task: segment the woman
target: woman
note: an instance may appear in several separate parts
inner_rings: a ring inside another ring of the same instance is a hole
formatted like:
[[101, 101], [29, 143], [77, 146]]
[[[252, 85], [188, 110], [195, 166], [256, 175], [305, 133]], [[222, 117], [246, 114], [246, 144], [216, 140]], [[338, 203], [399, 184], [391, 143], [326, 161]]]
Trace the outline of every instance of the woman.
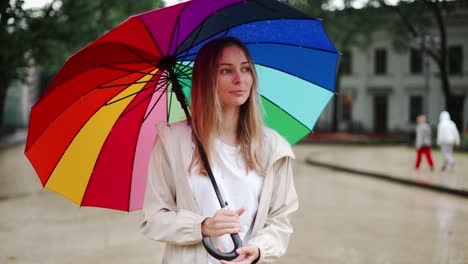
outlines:
[[453, 169], [455, 165], [455, 161], [452, 154], [453, 152], [453, 145], [460, 145], [460, 135], [456, 126], [454, 122], [450, 118], [450, 114], [446, 111], [442, 111], [440, 114], [438, 127], [437, 134], [437, 144], [440, 146], [444, 159], [443, 165], [441, 169], [443, 172], [448, 166]]
[[[294, 155], [289, 144], [276, 132], [263, 126], [262, 122], [256, 72], [247, 48], [237, 38], [220, 38], [208, 43], [200, 50], [194, 63], [191, 96], [192, 125], [182, 122], [170, 125], [158, 124], [158, 138], [155, 144], [150, 164], [148, 186], [144, 208], [144, 218], [141, 229], [148, 238], [166, 243], [163, 263], [220, 263], [206, 253], [201, 241], [204, 236], [210, 236], [215, 246], [225, 252], [233, 249], [229, 234], [239, 233], [244, 245], [236, 251], [240, 255], [232, 261], [221, 261], [221, 263], [255, 263], [270, 262], [285, 254], [292, 229], [289, 217], [299, 206], [292, 178], [291, 159]], [[220, 209], [214, 191], [191, 136], [196, 136], [204, 147], [213, 172], [224, 197], [229, 203], [229, 209]]]

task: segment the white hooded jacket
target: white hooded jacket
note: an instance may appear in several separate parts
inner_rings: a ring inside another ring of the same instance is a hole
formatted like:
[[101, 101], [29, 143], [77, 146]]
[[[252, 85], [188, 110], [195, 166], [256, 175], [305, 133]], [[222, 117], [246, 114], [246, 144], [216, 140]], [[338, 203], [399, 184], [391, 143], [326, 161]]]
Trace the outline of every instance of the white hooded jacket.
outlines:
[[438, 127], [437, 140], [437, 144], [440, 145], [458, 145], [460, 142], [460, 136], [456, 126], [454, 122], [450, 119], [450, 114], [446, 111], [442, 111], [440, 115]]

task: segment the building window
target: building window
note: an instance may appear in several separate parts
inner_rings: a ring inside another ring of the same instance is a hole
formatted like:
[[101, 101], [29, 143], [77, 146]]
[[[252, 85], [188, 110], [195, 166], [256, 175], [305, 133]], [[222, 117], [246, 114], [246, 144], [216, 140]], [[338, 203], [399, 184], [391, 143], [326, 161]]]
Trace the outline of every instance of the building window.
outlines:
[[387, 51], [384, 49], [376, 49], [375, 52], [374, 62], [375, 72], [376, 75], [383, 75], [387, 73]]
[[352, 72], [352, 60], [351, 53], [348, 51], [343, 51], [340, 60], [340, 69], [342, 74], [345, 75], [350, 75]]
[[423, 70], [423, 57], [421, 51], [417, 49], [412, 48], [410, 51], [410, 73], [415, 74], [421, 74]]
[[344, 121], [351, 121], [352, 119], [352, 96], [350, 95], [346, 95], [342, 97], [342, 103], [341, 120]]
[[448, 63], [449, 73], [452, 74], [461, 74], [463, 71], [463, 51], [462, 46], [458, 45], [456, 46], [450, 46], [448, 49]]
[[422, 112], [423, 110], [423, 100], [422, 96], [418, 95], [412, 95], [414, 96], [410, 96], [409, 107], [410, 111], [409, 112], [409, 122], [411, 123], [415, 123], [416, 121], [417, 116], [423, 114]]

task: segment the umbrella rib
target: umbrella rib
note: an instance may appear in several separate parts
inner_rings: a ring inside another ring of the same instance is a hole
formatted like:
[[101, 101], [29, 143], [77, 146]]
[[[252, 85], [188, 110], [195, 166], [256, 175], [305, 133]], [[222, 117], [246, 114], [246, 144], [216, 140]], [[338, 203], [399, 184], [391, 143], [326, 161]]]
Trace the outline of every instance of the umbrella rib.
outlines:
[[[169, 100], [169, 105], [167, 109], [169, 109], [170, 110], [172, 105], [173, 97], [173, 92], [170, 92], [169, 98], [168, 102]], [[170, 111], [166, 110], [166, 121], [170, 120], [169, 119]]]
[[[151, 94], [144, 97], [143, 100], [140, 101], [135, 105], [126, 111], [121, 114], [118, 119], [122, 118], [124, 116], [129, 113], [134, 109], [140, 105], [146, 100], [154, 94], [152, 92]], [[91, 181], [92, 175], [94, 173], [94, 169], [93, 168], [90, 179], [87, 183], [83, 197], [83, 200], [80, 202], [82, 203], [88, 191], [88, 187]], [[109, 132], [99, 152], [100, 153], [103, 151], [104, 147], [105, 146], [110, 134]], [[102, 156], [99, 154], [94, 165], [94, 167], [95, 169], [99, 161], [99, 157]], [[148, 87], [146, 90], [154, 87]], [[114, 124], [114, 127], [117, 123], [117, 120]], [[143, 91], [142, 89], [140, 92]], [[104, 104], [107, 105], [109, 104]]]
[[[191, 79], [190, 69], [192, 68], [185, 66], [179, 66], [181, 67], [178, 69], [176, 69], [176, 75], [177, 73], [178, 77], [183, 76], [186, 78], [190, 78]], [[183, 69], [181, 68], [183, 67]]]
[[[171, 36], [170, 44], [168, 47], [167, 55], [169, 53], [171, 49], [173, 44], [173, 40], [176, 40], [176, 46], [177, 44], [179, 39], [180, 25], [180, 20], [181, 16], [185, 10], [189, 5], [190, 4], [188, 4], [183, 7], [183, 8], [179, 13], [176, 22], [176, 31], [173, 27], [173, 30], [171, 34], [172, 38]], [[176, 48], [173, 49], [176, 50]], [[173, 35], [175, 34], [176, 36]]]
[[185, 72], [179, 72], [178, 74], [178, 78], [181, 78], [191, 80], [191, 75], [189, 73]]
[[285, 114], [289, 116], [300, 124], [305, 128], [310, 131], [310, 130], [306, 125], [290, 114], [284, 109], [266, 97], [262, 95], [261, 96], [261, 97], [269, 102], [273, 105], [277, 107], [278, 109], [282, 110]]
[[190, 69], [192, 69], [191, 67], [181, 64], [183, 63], [178, 63], [176, 69], [175, 67], [176, 72], [182, 72], [186, 73], [190, 71]]
[[105, 89], [118, 87], [125, 86], [129, 86], [135, 84], [149, 83], [153, 82], [157, 82], [157, 80], [151, 80], [153, 79], [146, 81], [139, 81], [128, 83], [117, 84], [113, 85], [101, 86], [95, 87], [98, 89]]
[[140, 70], [133, 70], [111, 66], [109, 66], [113, 64], [108, 64], [106, 65], [101, 65], [104, 67], [116, 70], [118, 70], [131, 73], [139, 73], [149, 75], [158, 75], [159, 73], [154, 74], [145, 72]]
[[[219, 34], [222, 34], [227, 35], [226, 31], [228, 31], [232, 29], [233, 28], [241, 26], [247, 24], [264, 21], [285, 20], [280, 18], [277, 18], [273, 19], [264, 19], [249, 21], [248, 22], [235, 25], [230, 26], [232, 27], [226, 28], [222, 31], [213, 34], [200, 41], [197, 45], [205, 40], [209, 39]], [[307, 17], [309, 18], [289, 18], [286, 20], [308, 20], [313, 21], [320, 20], [312, 17]], [[178, 53], [181, 54], [193, 48], [193, 42], [195, 41], [192, 41], [191, 45], [186, 48], [188, 49], [184, 50], [182, 50]], [[335, 53], [337, 52], [330, 51], [329, 52]], [[192, 55], [197, 53], [193, 53], [189, 55]], [[260, 43], [258, 42], [252, 42], [255, 43]], [[199, 32], [197, 32], [198, 36]], [[198, 26], [201, 27], [202, 25]], [[186, 57], [185, 55], [184, 58]]]
[[[92, 89], [91, 89], [86, 92], [78, 97], [68, 104], [67, 108], [74, 104], [75, 103], [82, 98], [96, 90]], [[31, 141], [30, 147], [28, 150], [40, 139], [47, 129], [46, 129], [42, 131], [32, 143]], [[127, 75], [122, 75], [107, 81], [103, 84], [108, 83], [110, 83], [118, 80], [125, 76], [129, 76]], [[50, 121], [51, 124], [55, 122], [60, 116], [63, 112], [63, 111], [59, 113]], [[100, 85], [96, 86], [98, 87], [102, 86]], [[55, 168], [56, 164], [54, 167]], [[26, 149], [25, 151], [27, 151]]]
[[[289, 46], [307, 49], [310, 50], [315, 50], [324, 52], [328, 53], [337, 54], [338, 52], [325, 49], [317, 48], [313, 47], [309, 47], [301, 45], [287, 43], [277, 42], [262, 42], [258, 41], [260, 42], [244, 42], [245, 45], [256, 44], [272, 44], [285, 46]], [[183, 58], [190, 56], [196, 55], [199, 52], [196, 52], [188, 54]]]
[[277, 42], [263, 41], [265, 42], [260, 41], [258, 42], [247, 42], [243, 43], [246, 45], [253, 44], [272, 44], [276, 45], [289, 46], [307, 49], [309, 50], [313, 50], [322, 51], [328, 53], [337, 54], [338, 52], [336, 51], [324, 49], [323, 48], [309, 47], [297, 44], [285, 43], [281, 42]]
[[107, 102], [103, 105], [105, 106], [109, 106], [116, 103], [121, 101], [125, 99], [140, 93], [141, 92], [145, 91], [154, 87], [146, 87], [148, 88], [144, 88], [138, 91], [125, 96], [121, 98], [117, 99], [113, 101]]
[[[161, 94], [157, 100], [152, 108], [148, 112], [148, 114], [143, 117], [142, 123], [144, 123], [151, 113], [155, 107], [162, 97], [162, 96], [165, 92], [165, 90], [161, 92]], [[132, 191], [132, 185], [133, 181], [130, 181], [130, 185], [129, 187], [130, 191], [128, 192], [129, 212], [130, 210], [130, 204]], [[135, 160], [135, 156], [137, 145], [136, 143], [135, 145], [135, 150], [133, 153], [133, 160]], [[132, 165], [132, 173], [133, 173], [135, 162], [133, 162]], [[141, 133], [142, 126], [140, 126], [139, 131]], [[153, 92], [152, 96], [154, 94]], [[166, 88], [167, 90], [167, 85]]]
[[[153, 92], [146, 96], [141, 100], [138, 102], [133, 106], [122, 113], [119, 118], [121, 118], [123, 117], [139, 106], [145, 101], [153, 96], [153, 94], [159, 90], [159, 88], [156, 88]], [[150, 88], [154, 88], [156, 87], [152, 87]]]
[[[85, 96], [93, 92], [95, 90], [91, 89], [85, 93], [80, 97], [76, 98], [74, 101], [69, 104], [69, 106], [73, 104], [78, 101], [81, 97]], [[82, 127], [78, 129], [74, 135], [67, 144], [70, 144], [76, 137], [81, 131], [83, 129], [83, 125]], [[55, 170], [55, 169], [60, 162], [64, 154], [65, 153], [62, 153], [53, 166], [53, 170]], [[38, 136], [35, 141], [31, 143], [30, 148], [38, 141], [45, 132], [47, 130], [45, 130], [40, 133], [42, 134]], [[51, 124], [55, 122], [60, 116], [60, 114], [59, 114], [50, 122]], [[113, 80], [113, 81], [117, 80], [122, 77], [119, 77]], [[164, 90], [163, 92], [160, 94], [164, 94]], [[85, 196], [86, 194], [86, 189], [85, 191]], [[29, 149], [25, 151], [27, 152]], [[165, 81], [167, 82], [166, 78]], [[146, 120], [146, 116], [145, 119], [143, 120]], [[160, 97], [158, 100], [159, 101]]]
[[[203, 27], [205, 26], [206, 21], [205, 19], [199, 27], [198, 26], [197, 32], [190, 45], [190, 47], [192, 47], [199, 35]], [[186, 54], [183, 56], [181, 60], [184, 61], [187, 56], [187, 54], [190, 50], [191, 49], [187, 49]]]
[[[170, 42], [168, 46], [167, 54], [169, 54], [169, 53], [171, 49], [173, 44], [173, 40], [175, 39], [176, 43], [175, 41], [176, 45], [177, 45], [179, 39], [180, 29], [180, 17], [183, 11], [182, 9], [181, 11], [178, 15], [176, 22], [175, 28], [173, 28], [173, 32], [171, 34], [172, 36]], [[174, 39], [174, 34], [175, 34], [175, 38]], [[185, 10], [185, 7], [184, 8]]]
[[188, 87], [190, 87], [190, 85], [183, 81], [179, 81], [181, 80], [178, 81]]
[[[136, 84], [153, 82], [155, 81], [153, 78], [147, 81], [140, 81], [129, 83], [120, 84], [112, 85], [102, 85], [95, 87], [98, 88], [112, 88], [122, 86], [128, 86], [134, 84]], [[138, 71], [140, 72], [135, 72], [135, 73], [139, 73], [147, 75], [156, 76], [160, 76], [158, 77], [164, 76], [164, 73], [161, 71], [159, 71], [154, 74]], [[119, 79], [116, 79], [107, 83], [111, 83], [114, 81]], [[108, 68], [112, 68], [114, 67], [110, 67]], [[108, 67], [107, 65], [106, 67]], [[127, 74], [126, 76], [128, 76]], [[121, 76], [120, 78], [122, 78]]]
[[[104, 105], [106, 106], [111, 105], [125, 99], [141, 92], [152, 88], [158, 87], [159, 82], [160, 83], [163, 83], [163, 85], [167, 84], [168, 80], [167, 82], [164, 78], [162, 82], [155, 81], [158, 83], [154, 86], [150, 86], [142, 89], [134, 93], [128, 95], [124, 97], [120, 98], [117, 100], [105, 103]], [[157, 90], [159, 89], [161, 88], [157, 88]]]
[[[312, 81], [308, 80], [305, 79], [295, 74], [290, 73], [286, 71], [267, 65], [259, 63], [255, 63], [255, 65], [259, 65], [272, 69], [282, 72], [289, 75], [293, 76], [297, 78], [313, 84], [319, 87], [328, 91], [333, 92], [326, 88], [325, 88], [318, 84]], [[185, 79], [190, 80], [191, 78], [187, 78]], [[185, 84], [188, 86], [190, 85]], [[188, 77], [188, 75], [186, 76]]]
[[256, 63], [256, 65], [260, 65], [265, 67], [268, 68], [276, 70], [295, 77], [299, 79], [315, 85], [322, 89], [326, 90], [330, 92], [335, 93], [335, 92], [328, 89], [312, 81], [308, 80], [305, 79], [301, 77], [291, 73], [285, 71], [277, 68], [262, 64]]
[[181, 72], [186, 72], [190, 70], [191, 68], [192, 70], [192, 67], [185, 65], [181, 63], [178, 63], [178, 67], [179, 65], [178, 70]]
[[[148, 34], [151, 38], [153, 41], [153, 42], [161, 55], [163, 56], [164, 55], [163, 52], [158, 44], [154, 38], [153, 34], [151, 32], [144, 21], [139, 17], [137, 17], [138, 21], [144, 26]], [[153, 66], [157, 67], [156, 65]]]
[[162, 90], [160, 95], [156, 101], [146, 115], [145, 116], [144, 115], [143, 122], [146, 121], [146, 120], [150, 115], [158, 103], [161, 99], [164, 94], [167, 93], [167, 86], [163, 91]]
[[[134, 50], [134, 48], [136, 49], [136, 48], [125, 44], [121, 43], [117, 43], [117, 44], [122, 46], [127, 49], [138, 57], [140, 58], [147, 63], [157, 68], [158, 66], [157, 64], [153, 64], [157, 61], [154, 62], [150, 61]], [[156, 46], [161, 53], [161, 51], [159, 47], [158, 47], [156, 42], [155, 41]], [[148, 52], [142, 51], [140, 51], [146, 53]], [[153, 54], [152, 56], [154, 56]], [[157, 57], [156, 55], [155, 57]], [[146, 28], [146, 25], [145, 26]], [[149, 31], [148, 32], [149, 34]], [[153, 40], [154, 42], [154, 39]]]
[[[81, 204], [86, 196], [88, 191], [88, 187], [91, 181], [93, 173], [94, 173], [96, 167], [99, 162], [101, 155], [102, 152], [109, 138], [110, 133], [108, 134], [107, 134], [105, 139], [99, 151], [99, 154], [96, 156], [98, 157], [95, 162], [94, 165], [93, 169], [91, 173], [90, 180], [87, 182], [84, 194], [83, 193], [83, 198], [80, 204], [80, 208], [82, 206]], [[119, 116], [119, 119], [126, 114], [130, 112], [131, 111], [126, 111], [128, 112], [125, 112]], [[147, 97], [145, 97], [145, 99], [137, 103], [137, 105], [139, 105], [147, 99]], [[75, 134], [74, 138], [77, 136], [83, 127]], [[113, 127], [117, 124], [117, 120], [113, 125]], [[131, 108], [133, 109], [137, 106], [135, 106]], [[133, 161], [135, 157], [133, 154]], [[58, 163], [54, 166], [54, 168], [56, 167]], [[128, 210], [130, 207], [130, 205], [128, 205]], [[152, 92], [150, 96], [153, 94]], [[133, 168], [132, 166], [132, 170], [133, 172]], [[73, 141], [74, 140], [70, 141], [73, 142]]]
[[192, 79], [186, 76], [180, 76], [179, 75], [178, 80], [185, 80], [189, 81]]
[[[153, 63], [142, 56], [136, 52], [131, 48], [128, 45], [120, 44], [126, 48], [138, 57], [140, 58], [149, 64], [150, 64], [155, 67], [158, 68], [158, 65], [153, 64]], [[155, 41], [155, 43], [159, 50], [160, 50], [156, 43]], [[154, 42], [154, 39], [153, 40]]]

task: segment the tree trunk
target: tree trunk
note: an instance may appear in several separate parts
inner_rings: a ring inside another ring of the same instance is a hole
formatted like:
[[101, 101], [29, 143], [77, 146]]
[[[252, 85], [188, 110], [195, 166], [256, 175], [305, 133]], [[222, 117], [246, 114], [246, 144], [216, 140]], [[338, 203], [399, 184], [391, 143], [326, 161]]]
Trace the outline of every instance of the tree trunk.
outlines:
[[459, 131], [462, 132], [464, 128], [463, 123], [463, 112], [464, 106], [465, 96], [456, 95], [452, 92], [450, 88], [450, 84], [449, 75], [447, 69], [446, 54], [442, 54], [442, 60], [438, 61], [437, 65], [439, 66], [441, 86], [445, 99], [445, 108], [450, 114], [451, 119], [455, 122]]
[[457, 129], [462, 133], [464, 128], [463, 123], [463, 112], [464, 106], [465, 96], [461, 96], [453, 95], [452, 96], [446, 97], [446, 101], [445, 105], [447, 110], [450, 114], [451, 119], [456, 123]]

